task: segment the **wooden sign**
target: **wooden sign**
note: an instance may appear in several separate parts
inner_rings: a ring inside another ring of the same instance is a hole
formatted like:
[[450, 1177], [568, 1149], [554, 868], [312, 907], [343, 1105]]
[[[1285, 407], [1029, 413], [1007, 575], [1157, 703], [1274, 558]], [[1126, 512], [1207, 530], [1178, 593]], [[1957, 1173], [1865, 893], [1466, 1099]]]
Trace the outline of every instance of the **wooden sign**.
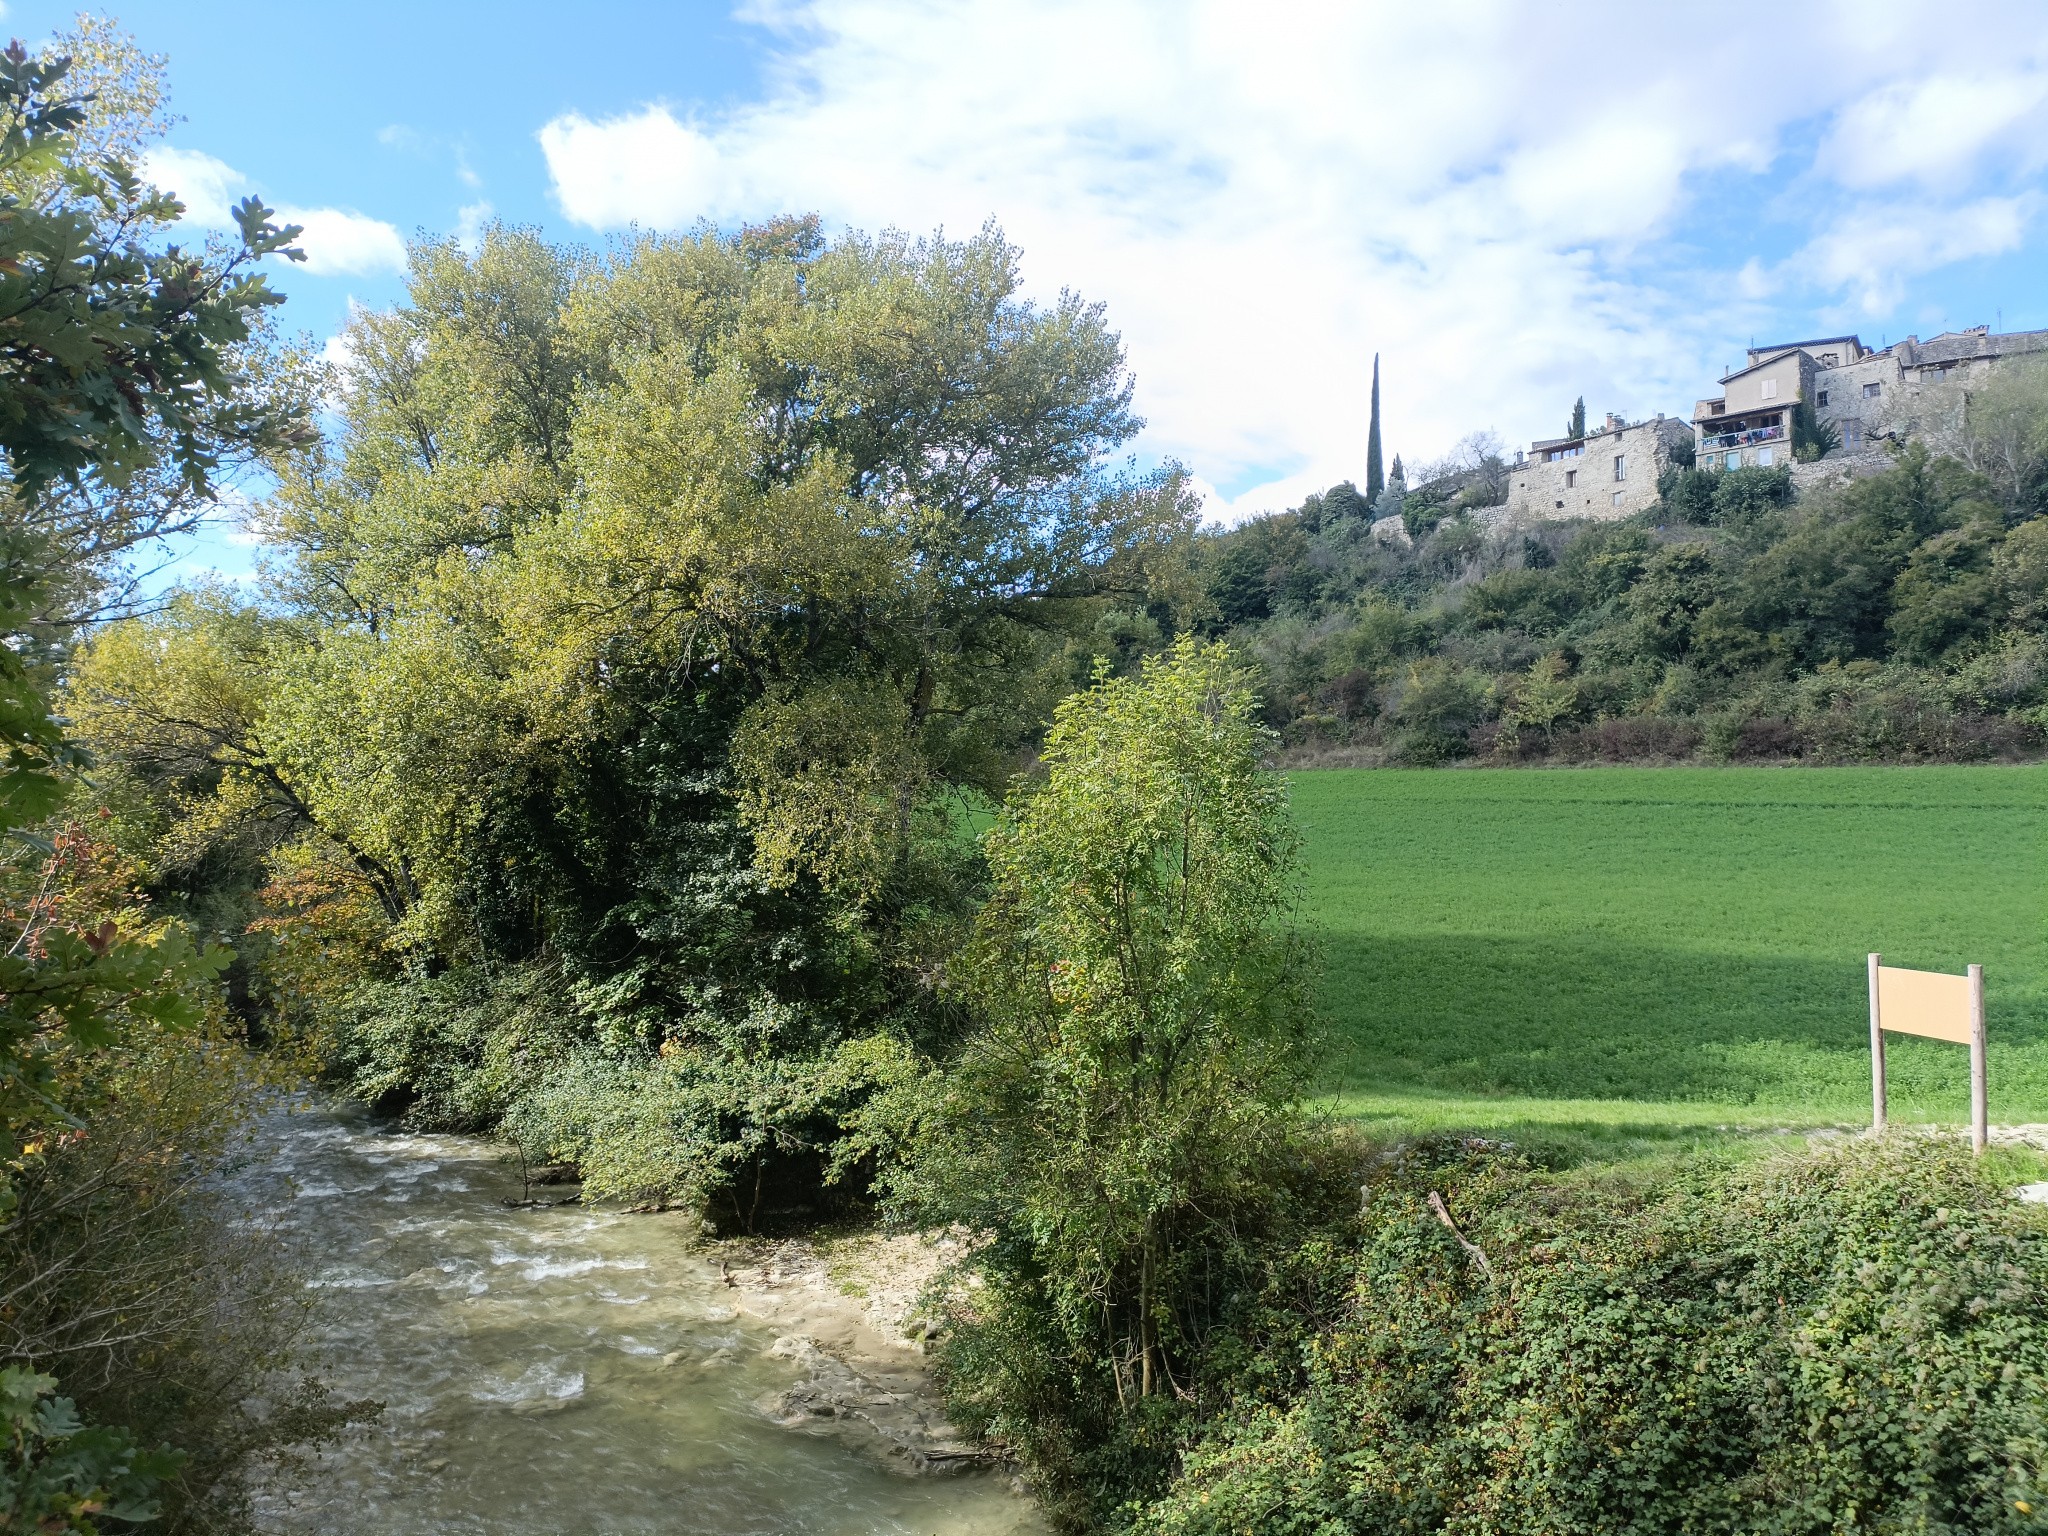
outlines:
[[1972, 1131], [1973, 1149], [1981, 1155], [1988, 1142], [1988, 1114], [1982, 968], [1971, 964], [1964, 976], [1882, 966], [1879, 954], [1871, 953], [1867, 958], [1873, 1081], [1873, 1126], [1879, 1133], [1885, 1129], [1887, 1110], [1884, 1032], [1912, 1034], [1967, 1045], [1970, 1050]]

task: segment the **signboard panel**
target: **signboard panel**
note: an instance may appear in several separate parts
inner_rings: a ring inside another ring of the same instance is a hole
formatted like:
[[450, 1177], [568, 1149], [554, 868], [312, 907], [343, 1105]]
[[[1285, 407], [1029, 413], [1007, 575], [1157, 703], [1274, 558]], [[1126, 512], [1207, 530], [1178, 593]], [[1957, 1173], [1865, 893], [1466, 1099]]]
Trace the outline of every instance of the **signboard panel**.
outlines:
[[1988, 1089], [1987, 1054], [1982, 967], [1973, 963], [1962, 976], [1882, 966], [1880, 953], [1867, 954], [1874, 1132], [1883, 1133], [1887, 1120], [1884, 1034], [1889, 1031], [1919, 1035], [1967, 1045], [1970, 1054], [1971, 1134], [1974, 1151], [1981, 1156], [1988, 1144]]
[[1968, 1045], [1972, 1040], [1971, 979], [1967, 976], [1879, 966], [1877, 970], [1877, 1018], [1883, 1030], [1922, 1036]]

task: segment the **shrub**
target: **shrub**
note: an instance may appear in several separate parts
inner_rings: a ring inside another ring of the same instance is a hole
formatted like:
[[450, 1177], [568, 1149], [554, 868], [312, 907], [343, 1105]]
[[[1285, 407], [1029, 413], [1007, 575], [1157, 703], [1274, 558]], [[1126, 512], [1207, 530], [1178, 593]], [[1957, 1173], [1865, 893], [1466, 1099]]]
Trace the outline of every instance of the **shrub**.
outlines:
[[1392, 712], [1400, 731], [1394, 749], [1403, 762], [1429, 764], [1464, 756], [1469, 750], [1469, 732], [1480, 722], [1485, 710], [1487, 680], [1463, 669], [1448, 659], [1431, 657], [1414, 662], [1397, 690], [1397, 701]]
[[36, 1531], [40, 1536], [93, 1535], [97, 1517], [125, 1522], [152, 1522], [160, 1511], [154, 1497], [162, 1481], [176, 1470], [180, 1460], [174, 1453], [139, 1450], [125, 1430], [86, 1426], [71, 1400], [54, 1396], [57, 1380], [9, 1365], [0, 1369], [0, 1430], [6, 1437], [0, 1456], [0, 1527]]
[[1768, 513], [1792, 503], [1794, 488], [1789, 467], [1744, 467], [1725, 471], [1716, 476], [1712, 500], [1711, 522], [1725, 526], [1743, 527], [1756, 522]]
[[101, 1100], [81, 1126], [46, 1132], [14, 1169], [18, 1206], [0, 1232], [0, 1356], [52, 1372], [84, 1418], [152, 1451], [152, 1500], [162, 1511], [149, 1529], [171, 1536], [245, 1529], [250, 1475], [266, 1464], [289, 1463], [376, 1409], [374, 1403], [333, 1403], [319, 1381], [284, 1379], [304, 1315], [304, 1277], [270, 1228], [237, 1204], [221, 1174], [259, 1101], [248, 1060], [220, 1038], [196, 1040], [137, 1031], [113, 1060], [70, 1083], [74, 1096]]
[[584, 1195], [697, 1208], [715, 1230], [752, 1232], [791, 1221], [842, 1215], [867, 1195], [867, 1145], [847, 1140], [847, 1129], [870, 1096], [907, 1080], [915, 1067], [910, 1051], [888, 1036], [870, 1036], [809, 1058], [778, 1054], [752, 1061], [669, 1043], [652, 1062], [581, 1048], [558, 1063], [541, 1081], [512, 1101], [502, 1126], [533, 1162], [573, 1162], [581, 1171]]
[[[1265, 1532], [1441, 1533], [1874, 1532], [2024, 1532], [2048, 1523], [2042, 1468], [2048, 1437], [2048, 1236], [2039, 1213], [2010, 1201], [1959, 1148], [1893, 1139], [1690, 1175], [1645, 1190], [1615, 1177], [1576, 1185], [1481, 1146], [1425, 1148], [1373, 1183], [1353, 1240], [1311, 1243], [1273, 1264], [1264, 1301], [1245, 1318], [1255, 1349], [1219, 1350], [1236, 1371], [1223, 1406], [1166, 1498], [1136, 1521], [1151, 1536]], [[1487, 1267], [1461, 1246], [1424, 1199], [1433, 1188]]]
[[1738, 725], [1729, 755], [1738, 760], [1776, 759], [1801, 756], [1805, 746], [1805, 741], [1797, 724], [1788, 718], [1768, 716], [1743, 720]]
[[1222, 1300], [1295, 1157], [1299, 1092], [1314, 1055], [1309, 948], [1294, 922], [1296, 846], [1283, 783], [1257, 766], [1269, 739], [1254, 723], [1255, 697], [1225, 647], [1181, 641], [1132, 680], [1107, 677], [1060, 705], [1045, 747], [1045, 780], [1014, 795], [986, 841], [994, 891], [959, 979], [982, 1024], [949, 1071], [931, 1078], [913, 1161], [896, 1182], [899, 1210], [923, 1220], [958, 1221], [989, 1238], [970, 1263], [984, 1285], [962, 1297], [946, 1359], [951, 1396], [970, 1428], [1002, 1438], [1048, 1485], [1055, 1504], [1081, 1519], [1168, 1462], [1183, 1395]]
[[1631, 716], [1604, 720], [1582, 727], [1558, 739], [1558, 754], [1572, 760], [1597, 760], [1615, 762], [1688, 758], [1702, 745], [1703, 733], [1695, 722], [1651, 716]]

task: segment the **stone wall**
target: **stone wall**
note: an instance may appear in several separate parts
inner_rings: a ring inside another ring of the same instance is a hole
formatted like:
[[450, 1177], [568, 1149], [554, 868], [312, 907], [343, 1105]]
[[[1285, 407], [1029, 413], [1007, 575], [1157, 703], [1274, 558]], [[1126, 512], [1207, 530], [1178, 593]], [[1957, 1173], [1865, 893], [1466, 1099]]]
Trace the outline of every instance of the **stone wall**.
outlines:
[[[2042, 355], [2038, 352], [1957, 360], [1943, 379], [1923, 377], [1923, 367], [1905, 362], [1900, 348], [1847, 366], [1815, 373], [1812, 383], [1816, 419], [1833, 425], [1842, 435], [1844, 448], [1851, 447], [1851, 424], [1861, 428], [1861, 443], [1871, 448], [1886, 437], [1919, 438], [1936, 452], [1952, 451], [1965, 422], [1969, 392], [2000, 370], [2022, 360], [2032, 362]], [[1864, 388], [1873, 382], [1880, 387], [1877, 397], [1866, 396]], [[1818, 391], [1828, 392], [1827, 405], [1818, 404]]]
[[[1504, 521], [1527, 522], [1573, 518], [1617, 520], [1644, 510], [1658, 501], [1657, 480], [1670, 461], [1673, 444], [1691, 439], [1690, 428], [1674, 418], [1660, 418], [1587, 434], [1581, 455], [1545, 462], [1529, 461], [1512, 466]], [[1616, 478], [1616, 457], [1624, 460], [1624, 474]]]
[[1892, 467], [1894, 460], [1890, 453], [1881, 449], [1853, 454], [1839, 450], [1820, 460], [1792, 464], [1792, 479], [1795, 489], [1802, 495], [1839, 486], [1854, 480], [1881, 473]]

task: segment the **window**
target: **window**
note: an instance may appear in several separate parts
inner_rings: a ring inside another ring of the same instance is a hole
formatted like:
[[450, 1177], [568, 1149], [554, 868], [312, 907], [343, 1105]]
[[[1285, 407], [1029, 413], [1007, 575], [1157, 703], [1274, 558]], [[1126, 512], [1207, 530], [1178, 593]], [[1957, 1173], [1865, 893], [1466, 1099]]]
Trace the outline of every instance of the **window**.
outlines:
[[1760, 385], [1760, 399], [1774, 399], [1777, 395], [1778, 381], [1773, 378], [1765, 378]]
[[1723, 414], [1725, 410], [1725, 400], [1709, 402], [1709, 415], [1717, 416]]
[[1576, 470], [1567, 470], [1565, 474], [1565, 484], [1567, 489], [1575, 488], [1576, 482]]
[[1826, 390], [1821, 390], [1817, 392], [1816, 403], [1818, 407], [1826, 407], [1829, 402], [1829, 392]]
[[1878, 398], [1881, 393], [1881, 382], [1875, 381], [1864, 384], [1863, 389], [1863, 398]]
[[1619, 482], [1626, 480], [1626, 455], [1615, 455], [1614, 460], [1614, 480]]
[[1774, 453], [1773, 449], [1767, 447], [1756, 450], [1756, 463], [1758, 467], [1770, 467], [1774, 460]]
[[1624, 497], [1622, 492], [1616, 491], [1612, 497], [1612, 504], [1616, 509], [1620, 508], [1623, 504]]

